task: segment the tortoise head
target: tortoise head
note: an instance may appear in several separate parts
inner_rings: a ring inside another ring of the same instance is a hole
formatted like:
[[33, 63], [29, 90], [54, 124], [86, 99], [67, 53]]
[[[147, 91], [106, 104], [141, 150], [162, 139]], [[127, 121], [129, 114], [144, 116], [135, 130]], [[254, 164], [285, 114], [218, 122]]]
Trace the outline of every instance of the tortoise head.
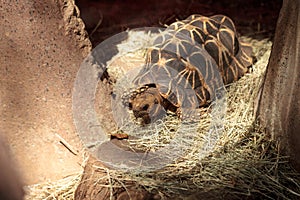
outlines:
[[140, 118], [142, 119], [142, 124], [148, 124], [162, 117], [166, 112], [163, 105], [164, 101], [164, 100], [159, 91], [156, 87], [146, 86], [144, 86], [140, 88], [131, 93], [127, 104], [130, 110], [132, 110], [134, 115], [137, 119]]

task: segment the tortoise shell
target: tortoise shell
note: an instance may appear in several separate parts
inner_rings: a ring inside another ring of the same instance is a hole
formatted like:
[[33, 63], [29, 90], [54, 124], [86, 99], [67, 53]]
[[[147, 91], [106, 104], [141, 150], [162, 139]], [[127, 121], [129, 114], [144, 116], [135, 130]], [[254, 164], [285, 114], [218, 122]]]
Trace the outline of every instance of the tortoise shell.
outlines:
[[251, 51], [251, 47], [239, 41], [234, 25], [231, 19], [222, 15], [216, 15], [211, 17], [207, 17], [199, 15], [192, 15], [186, 19], [173, 23], [155, 39], [153, 46], [147, 52], [145, 65], [135, 78], [134, 82], [136, 89], [128, 95], [124, 95], [123, 99], [133, 112], [136, 118], [142, 118], [143, 123], [149, 123], [158, 119], [168, 110], [174, 112], [180, 116], [183, 109], [195, 109], [202, 106], [205, 106], [215, 99], [216, 90], [223, 85], [236, 81], [247, 72], [252, 63]]

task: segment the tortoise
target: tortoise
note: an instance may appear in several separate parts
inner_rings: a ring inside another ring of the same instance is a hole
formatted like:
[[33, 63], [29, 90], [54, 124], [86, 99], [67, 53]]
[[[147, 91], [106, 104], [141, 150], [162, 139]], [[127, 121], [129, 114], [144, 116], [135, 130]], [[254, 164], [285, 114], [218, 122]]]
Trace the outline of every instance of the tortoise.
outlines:
[[[135, 86], [134, 90], [124, 94], [122, 97], [123, 104], [129, 107], [136, 118], [141, 118], [143, 124], [148, 124], [162, 117], [168, 110], [183, 118], [193, 111], [200, 107], [209, 105], [216, 97], [216, 91], [223, 85], [236, 81], [246, 73], [252, 64], [251, 47], [239, 41], [233, 22], [229, 17], [222, 15], [215, 15], [210, 17], [206, 17], [201, 15], [192, 15], [184, 20], [174, 22], [169, 26], [155, 39], [152, 47], [147, 50], [145, 64], [133, 81]], [[198, 114], [192, 117], [198, 117]]]

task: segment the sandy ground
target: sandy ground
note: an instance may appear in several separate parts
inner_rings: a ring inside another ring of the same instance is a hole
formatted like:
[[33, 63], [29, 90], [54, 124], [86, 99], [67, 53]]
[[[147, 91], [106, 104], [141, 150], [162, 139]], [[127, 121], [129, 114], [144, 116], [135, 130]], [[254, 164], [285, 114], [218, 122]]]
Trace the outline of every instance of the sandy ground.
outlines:
[[[58, 2], [40, 1], [28, 1], [15, 4], [8, 2], [1, 3], [0, 8], [0, 89], [0, 133], [8, 142], [26, 184], [33, 184], [39, 182], [55, 180], [81, 170], [81, 151], [82, 147], [76, 133], [72, 117], [72, 88], [76, 73], [84, 56], [84, 48], [80, 49], [72, 37], [65, 35], [65, 22]], [[61, 137], [75, 149], [75, 155], [62, 145]]]

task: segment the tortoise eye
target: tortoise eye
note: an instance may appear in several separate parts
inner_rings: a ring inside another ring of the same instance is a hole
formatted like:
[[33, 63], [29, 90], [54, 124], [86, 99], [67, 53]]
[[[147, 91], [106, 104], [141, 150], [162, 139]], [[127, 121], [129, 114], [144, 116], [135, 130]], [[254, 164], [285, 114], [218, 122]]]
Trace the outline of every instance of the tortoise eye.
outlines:
[[149, 104], [145, 104], [142, 108], [142, 110], [146, 111], [149, 107]]
[[132, 108], [132, 103], [128, 103], [128, 106], [131, 111]]
[[154, 104], [158, 104], [159, 103], [157, 99], [155, 99], [154, 102]]

